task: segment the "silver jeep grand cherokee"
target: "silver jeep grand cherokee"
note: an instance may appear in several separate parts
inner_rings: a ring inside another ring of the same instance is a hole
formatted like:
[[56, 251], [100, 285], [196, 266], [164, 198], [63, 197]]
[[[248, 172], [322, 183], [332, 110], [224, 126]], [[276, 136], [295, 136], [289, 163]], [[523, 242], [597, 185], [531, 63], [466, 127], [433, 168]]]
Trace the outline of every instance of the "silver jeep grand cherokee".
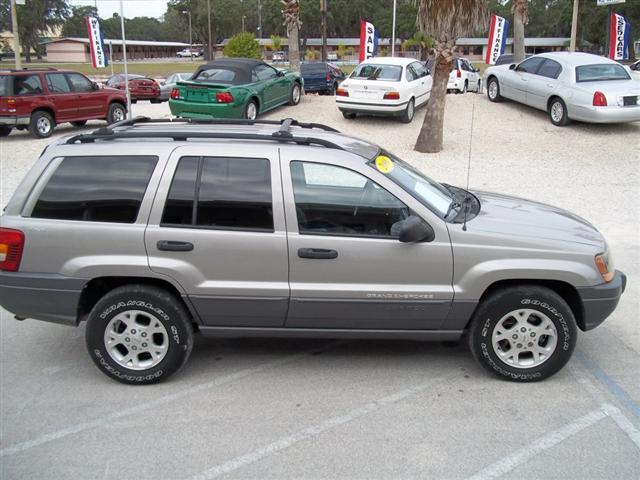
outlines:
[[380, 147], [320, 125], [291, 121], [160, 121], [138, 118], [58, 141], [47, 148], [20, 185], [0, 219], [0, 304], [20, 319], [27, 317], [76, 326], [85, 320], [88, 352], [104, 374], [126, 383], [151, 383], [168, 377], [185, 363], [192, 349], [194, 334], [225, 336], [291, 336], [433, 340], [456, 340], [467, 334], [473, 356], [490, 372], [517, 382], [548, 378], [567, 363], [576, 344], [578, 328], [587, 331], [599, 325], [615, 308], [627, 282], [624, 274], [614, 270], [605, 239], [592, 225], [565, 210], [526, 200], [439, 184]]

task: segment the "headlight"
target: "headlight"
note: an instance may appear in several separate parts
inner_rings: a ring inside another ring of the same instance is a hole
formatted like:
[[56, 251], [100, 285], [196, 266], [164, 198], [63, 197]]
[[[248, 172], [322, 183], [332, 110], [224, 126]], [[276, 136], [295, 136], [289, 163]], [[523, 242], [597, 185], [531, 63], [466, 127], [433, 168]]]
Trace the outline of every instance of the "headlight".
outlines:
[[606, 253], [599, 254], [595, 256], [595, 264], [604, 281], [609, 283], [614, 277], [615, 271], [611, 268], [609, 256], [609, 252], [604, 252]]

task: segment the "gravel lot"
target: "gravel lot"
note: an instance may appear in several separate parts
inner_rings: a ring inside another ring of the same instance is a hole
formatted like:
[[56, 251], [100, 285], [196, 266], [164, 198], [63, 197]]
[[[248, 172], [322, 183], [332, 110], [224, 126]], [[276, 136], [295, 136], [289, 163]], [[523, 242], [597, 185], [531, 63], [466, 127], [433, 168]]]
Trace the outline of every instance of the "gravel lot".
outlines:
[[[421, 110], [410, 126], [384, 119], [362, 118], [345, 121], [329, 97], [305, 96], [300, 106], [283, 108], [267, 116], [325, 123], [379, 143], [442, 182], [465, 184], [470, 138], [471, 113], [474, 109], [470, 188], [499, 191], [562, 206], [592, 221], [607, 237], [618, 267], [629, 275], [629, 286], [616, 312], [600, 328], [580, 336], [574, 358], [566, 368], [547, 382], [521, 385], [495, 380], [475, 364], [465, 345], [451, 346], [410, 342], [282, 340], [198, 340], [188, 365], [167, 383], [146, 387], [127, 387], [100, 374], [86, 354], [82, 326], [76, 329], [29, 320], [20, 323], [0, 309], [0, 479], [75, 478], [166, 479], [181, 478], [500, 478], [636, 478], [640, 469], [640, 292], [640, 203], [640, 124], [603, 126], [576, 124], [563, 128], [553, 127], [544, 114], [513, 103], [492, 104], [483, 96], [471, 94], [448, 96], [444, 153], [426, 156], [411, 150], [424, 114]], [[35, 140], [18, 131], [0, 142], [0, 199], [3, 206], [48, 140]], [[169, 116], [167, 105], [135, 104], [134, 114]], [[64, 125], [56, 136], [77, 131]]]

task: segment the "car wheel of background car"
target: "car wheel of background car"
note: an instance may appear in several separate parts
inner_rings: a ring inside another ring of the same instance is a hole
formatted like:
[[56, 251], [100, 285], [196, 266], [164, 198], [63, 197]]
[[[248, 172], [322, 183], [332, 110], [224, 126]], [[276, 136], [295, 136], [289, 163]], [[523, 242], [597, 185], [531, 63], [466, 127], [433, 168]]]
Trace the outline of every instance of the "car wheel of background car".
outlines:
[[109, 107], [106, 121], [109, 125], [123, 120], [126, 118], [126, 111], [124, 105], [117, 103], [112, 103]]
[[569, 122], [566, 106], [562, 99], [558, 98], [554, 98], [551, 102], [549, 108], [549, 113], [551, 121], [554, 125], [559, 126], [566, 126]]
[[338, 84], [336, 81], [333, 85], [331, 93], [331, 95], [335, 95], [338, 88]]
[[162, 102], [162, 100], [158, 99], [150, 99], [150, 103], [155, 104], [163, 103]]
[[39, 110], [33, 113], [32, 113], [29, 126], [29, 130], [34, 137], [41, 138], [46, 138], [50, 137], [55, 127], [55, 123], [51, 115], [45, 111]]
[[411, 99], [408, 103], [406, 108], [402, 115], [400, 117], [400, 121], [403, 123], [410, 123], [413, 119], [415, 111], [415, 104], [413, 99]]
[[356, 114], [355, 113], [343, 112], [342, 113], [344, 118], [350, 120], [352, 120], [356, 118]]
[[148, 384], [163, 380], [173, 374], [186, 363], [193, 346], [193, 329], [189, 314], [179, 299], [165, 290], [144, 285], [129, 285], [116, 288], [108, 293], [98, 301], [89, 314], [86, 330], [86, 342], [89, 353], [94, 362], [103, 373], [123, 383], [138, 384]]
[[295, 82], [294, 82], [292, 86], [290, 94], [289, 105], [290, 105], [294, 106], [299, 104], [301, 96], [301, 88], [299, 83]]
[[251, 120], [255, 120], [257, 118], [258, 112], [258, 108], [257, 104], [255, 100], [250, 100], [246, 105], [244, 110], [243, 117], [245, 119]]
[[489, 371], [505, 379], [521, 382], [536, 381], [550, 377], [562, 368], [569, 360], [576, 344], [577, 336], [577, 328], [573, 312], [565, 301], [557, 294], [548, 288], [532, 285], [499, 289], [481, 302], [472, 321], [469, 339], [471, 351], [478, 362]]
[[489, 81], [487, 87], [487, 95], [490, 101], [495, 102], [500, 102], [504, 98], [500, 94], [500, 89], [498, 80], [493, 76]]
[[476, 93], [482, 93], [482, 82], [480, 79], [477, 83], [476, 89]]
[[71, 122], [72, 125], [76, 127], [81, 127], [87, 124], [87, 120], [81, 120], [79, 121], [75, 121]]
[[467, 93], [468, 89], [468, 81], [465, 81], [465, 82], [462, 89], [460, 93], [465, 94]]
[[12, 127], [0, 126], [0, 137], [4, 137], [9, 135], [12, 130]]

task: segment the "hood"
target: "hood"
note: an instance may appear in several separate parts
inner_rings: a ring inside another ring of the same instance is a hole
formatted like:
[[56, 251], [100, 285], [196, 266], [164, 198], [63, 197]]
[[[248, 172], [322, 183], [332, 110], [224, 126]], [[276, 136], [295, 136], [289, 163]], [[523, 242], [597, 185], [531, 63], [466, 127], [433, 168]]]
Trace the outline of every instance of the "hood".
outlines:
[[582, 218], [563, 209], [521, 198], [494, 193], [472, 192], [480, 199], [481, 207], [479, 214], [472, 222], [474, 229], [513, 236], [531, 238], [535, 238], [583, 244], [597, 247], [605, 251], [606, 245], [604, 238], [593, 225]]

